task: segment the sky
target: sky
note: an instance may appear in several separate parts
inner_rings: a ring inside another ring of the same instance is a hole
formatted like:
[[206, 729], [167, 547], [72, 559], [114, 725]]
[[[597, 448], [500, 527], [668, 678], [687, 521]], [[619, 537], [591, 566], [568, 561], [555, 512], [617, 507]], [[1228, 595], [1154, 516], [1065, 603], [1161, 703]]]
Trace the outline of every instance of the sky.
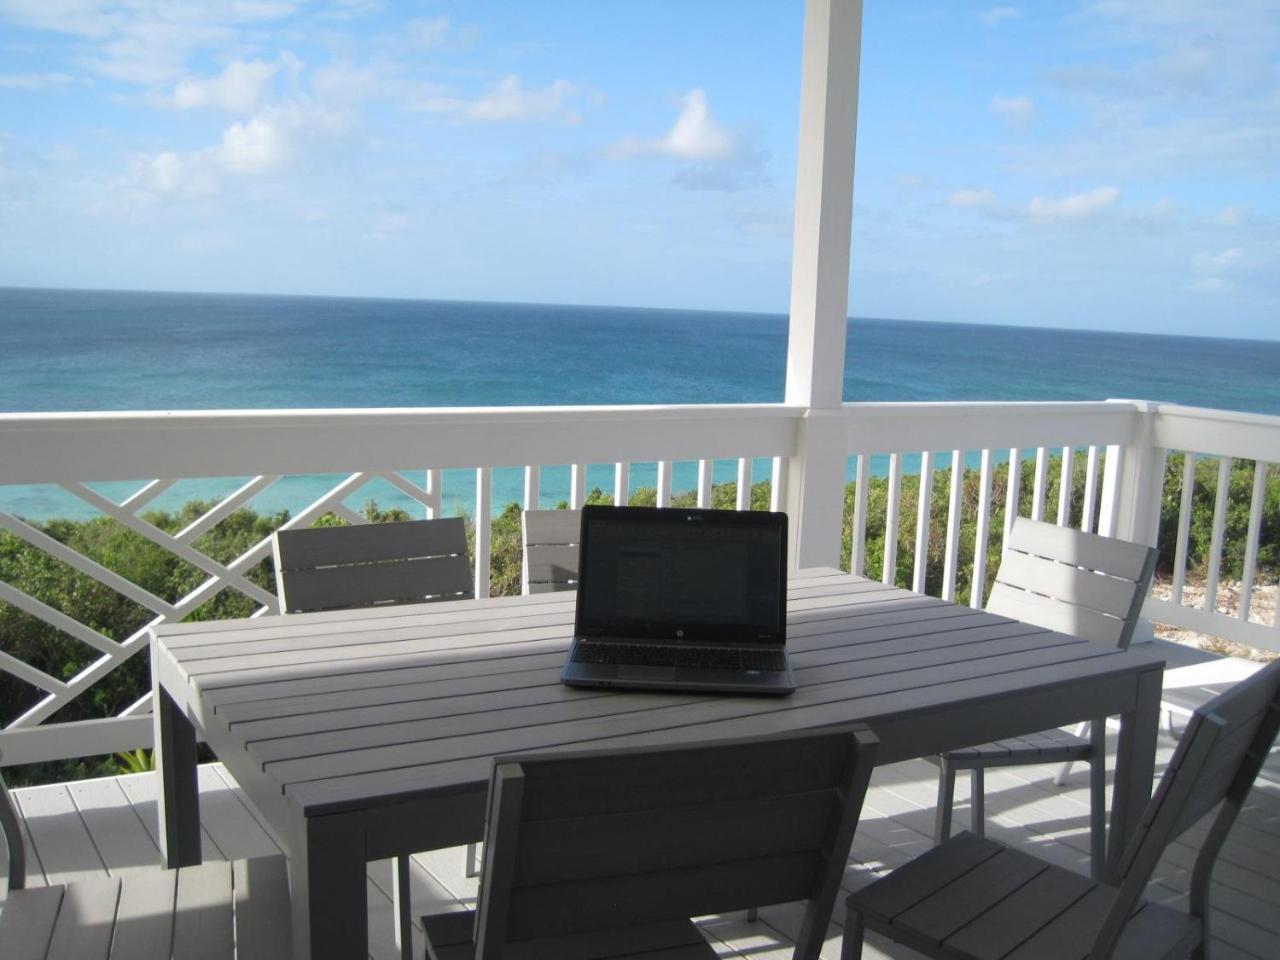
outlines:
[[[803, 10], [800, 0], [464, 2], [336, 0], [0, 0], [0, 285], [315, 294], [643, 306], [784, 313], [788, 310]], [[1280, 0], [1118, 0], [1019, 4], [865, 0], [849, 313], [859, 316], [1280, 339]]]

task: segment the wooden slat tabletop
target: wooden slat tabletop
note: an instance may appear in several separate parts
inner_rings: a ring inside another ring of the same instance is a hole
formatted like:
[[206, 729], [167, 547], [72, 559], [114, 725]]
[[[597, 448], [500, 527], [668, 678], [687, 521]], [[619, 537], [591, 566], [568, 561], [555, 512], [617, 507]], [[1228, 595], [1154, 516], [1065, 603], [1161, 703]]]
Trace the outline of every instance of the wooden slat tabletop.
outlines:
[[[533, 750], [682, 741], [725, 735], [737, 736], [866, 719], [875, 729], [910, 729], [913, 718], [1026, 695], [1061, 692], [1063, 723], [1080, 717], [1079, 706], [1070, 702], [1072, 685], [1151, 669], [1154, 658], [1114, 650], [837, 571], [807, 571], [793, 579], [789, 589], [788, 648], [800, 689], [785, 699], [714, 695], [570, 689], [558, 682], [572, 630], [574, 596], [554, 594], [160, 627], [159, 651], [186, 682], [187, 689], [169, 692], [192, 707], [222, 755], [230, 743], [241, 757], [223, 756], [232, 770], [244, 762], [308, 816], [482, 788], [494, 754]], [[947, 737], [933, 742], [888, 739], [880, 752], [885, 762], [943, 747]]]

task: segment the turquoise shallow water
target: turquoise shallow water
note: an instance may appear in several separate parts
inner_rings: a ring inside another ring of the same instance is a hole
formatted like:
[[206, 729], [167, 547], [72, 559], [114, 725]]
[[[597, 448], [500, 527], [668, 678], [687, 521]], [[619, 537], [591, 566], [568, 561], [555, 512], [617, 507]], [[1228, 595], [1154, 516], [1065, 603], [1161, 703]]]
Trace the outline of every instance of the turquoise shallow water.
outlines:
[[[787, 318], [776, 315], [572, 306], [234, 295], [0, 289], [0, 411], [54, 411], [631, 403], [777, 402], [783, 399]], [[852, 319], [843, 397], [848, 400], [1091, 400], [1128, 396], [1280, 415], [1280, 343], [868, 319]], [[0, 488], [0, 507], [32, 518], [92, 515], [75, 500], [48, 487]], [[307, 477], [282, 482], [254, 503], [261, 509], [300, 509], [338, 478]], [[179, 484], [157, 506], [234, 490], [238, 478]], [[445, 503], [466, 510], [474, 503], [474, 475], [453, 470], [445, 475]], [[548, 505], [568, 495], [568, 468], [544, 470], [543, 499]], [[495, 507], [520, 496], [521, 474], [495, 470]], [[371, 496], [385, 506], [398, 500], [389, 488], [368, 488], [350, 501], [356, 507]], [[613, 469], [604, 464], [589, 470], [588, 485], [611, 489]], [[637, 463], [632, 472], [632, 486], [653, 486], [655, 466]], [[694, 464], [676, 467], [676, 490], [695, 484]], [[138, 485], [103, 484], [98, 489], [120, 499]], [[735, 465], [718, 464], [716, 482], [735, 478]], [[755, 480], [768, 477], [768, 464], [755, 463]]]

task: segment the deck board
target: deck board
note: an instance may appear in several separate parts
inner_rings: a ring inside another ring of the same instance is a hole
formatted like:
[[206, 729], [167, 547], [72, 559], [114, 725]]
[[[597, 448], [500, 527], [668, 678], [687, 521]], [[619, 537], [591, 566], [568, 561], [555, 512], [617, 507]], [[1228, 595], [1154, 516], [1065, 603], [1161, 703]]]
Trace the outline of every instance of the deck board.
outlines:
[[[30, 841], [31, 886], [77, 877], [105, 876], [146, 867], [158, 859], [154, 776], [144, 774], [15, 790]], [[1215, 960], [1265, 960], [1275, 956], [1280, 938], [1280, 783], [1274, 759], [1252, 792], [1215, 871], [1211, 898]], [[1055, 768], [1047, 765], [989, 770], [987, 778], [988, 834], [1085, 874], [1088, 869], [1088, 768], [1078, 765], [1062, 789], [1051, 783]], [[919, 759], [879, 768], [873, 777], [843, 883], [845, 890], [856, 889], [931, 847], [937, 767]], [[220, 765], [206, 765], [199, 770], [204, 856], [217, 859], [266, 854], [279, 849], [230, 776]], [[721, 957], [775, 960], [790, 956], [801, 915], [798, 905], [779, 905], [763, 909], [757, 922], [748, 922], [742, 914], [705, 918], [702, 928]], [[477, 881], [464, 876], [464, 851], [458, 848], [416, 854], [410, 868], [415, 914], [475, 906]], [[391, 896], [392, 861], [380, 861], [369, 865], [370, 960], [395, 958]], [[1191, 866], [1205, 826], [1200, 825], [1171, 847], [1157, 870], [1150, 893], [1153, 900], [1184, 907]], [[870, 935], [863, 955], [870, 960], [916, 960], [918, 953]], [[843, 906], [838, 907], [821, 957], [838, 960]], [[968, 827], [968, 782], [961, 777], [956, 794], [956, 829]], [[1157, 776], [1173, 752], [1174, 740], [1162, 734], [1157, 753]], [[415, 955], [422, 955], [421, 928], [415, 930]]]

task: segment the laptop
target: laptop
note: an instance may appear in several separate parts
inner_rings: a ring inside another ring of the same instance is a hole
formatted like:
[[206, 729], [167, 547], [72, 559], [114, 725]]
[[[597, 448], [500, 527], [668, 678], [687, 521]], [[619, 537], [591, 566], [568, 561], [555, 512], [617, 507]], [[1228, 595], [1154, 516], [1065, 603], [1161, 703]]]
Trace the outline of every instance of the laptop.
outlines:
[[561, 680], [570, 686], [712, 691], [782, 695], [795, 691], [795, 681], [785, 653], [786, 609], [787, 519], [783, 513], [668, 508], [585, 506], [582, 517], [574, 641]]

